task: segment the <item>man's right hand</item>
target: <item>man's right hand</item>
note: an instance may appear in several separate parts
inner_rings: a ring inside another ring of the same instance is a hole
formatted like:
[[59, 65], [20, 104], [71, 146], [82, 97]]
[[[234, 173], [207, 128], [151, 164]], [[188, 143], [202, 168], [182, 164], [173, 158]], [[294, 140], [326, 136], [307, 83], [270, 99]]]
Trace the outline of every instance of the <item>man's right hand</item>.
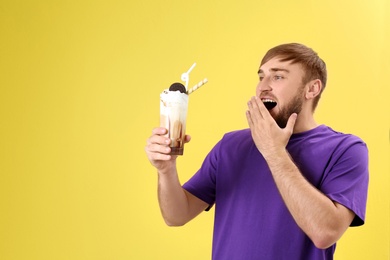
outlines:
[[[171, 141], [168, 137], [164, 136], [167, 132], [167, 129], [162, 127], [157, 127], [152, 130], [152, 135], [148, 138], [147, 143], [145, 150], [148, 158], [152, 165], [157, 169], [159, 173], [168, 173], [175, 169], [176, 165], [176, 161], [177, 155], [169, 155], [170, 149], [169, 145]], [[190, 141], [191, 137], [186, 134], [184, 142], [187, 143]]]

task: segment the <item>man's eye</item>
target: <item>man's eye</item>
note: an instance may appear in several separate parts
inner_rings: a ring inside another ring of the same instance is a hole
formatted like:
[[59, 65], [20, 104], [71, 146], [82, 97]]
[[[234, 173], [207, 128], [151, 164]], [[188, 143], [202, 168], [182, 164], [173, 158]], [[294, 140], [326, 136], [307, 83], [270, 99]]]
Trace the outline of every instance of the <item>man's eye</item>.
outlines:
[[279, 80], [283, 79], [283, 76], [277, 75], [275, 75], [274, 78], [275, 80]]
[[265, 77], [259, 77], [259, 79], [261, 82], [264, 78]]

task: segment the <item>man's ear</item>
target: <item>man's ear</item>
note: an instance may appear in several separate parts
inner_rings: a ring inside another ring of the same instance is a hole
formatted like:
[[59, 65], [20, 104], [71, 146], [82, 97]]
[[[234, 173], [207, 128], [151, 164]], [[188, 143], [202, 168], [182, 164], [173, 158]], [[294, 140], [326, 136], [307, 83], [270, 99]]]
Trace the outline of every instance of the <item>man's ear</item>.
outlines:
[[307, 85], [306, 94], [305, 92], [305, 97], [308, 99], [313, 99], [321, 93], [322, 86], [322, 82], [318, 79], [317, 79], [310, 81]]

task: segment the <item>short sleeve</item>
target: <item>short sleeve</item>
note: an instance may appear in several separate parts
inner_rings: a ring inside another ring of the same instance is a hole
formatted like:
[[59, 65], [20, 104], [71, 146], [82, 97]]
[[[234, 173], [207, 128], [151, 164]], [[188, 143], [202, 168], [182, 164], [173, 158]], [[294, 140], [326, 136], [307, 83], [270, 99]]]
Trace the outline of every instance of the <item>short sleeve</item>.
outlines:
[[350, 226], [359, 226], [364, 224], [365, 218], [369, 177], [368, 162], [368, 150], [366, 145], [363, 141], [356, 140], [345, 145], [345, 144], [335, 152], [331, 159], [330, 164], [331, 166], [328, 171], [321, 186], [322, 192], [327, 195], [330, 199], [343, 205], [351, 210], [355, 213], [355, 217]]
[[215, 203], [216, 183], [216, 174], [218, 170], [218, 157], [219, 151], [221, 144], [220, 140], [209, 153], [206, 157], [201, 167], [183, 186], [184, 189], [193, 195], [197, 197], [211, 206]]

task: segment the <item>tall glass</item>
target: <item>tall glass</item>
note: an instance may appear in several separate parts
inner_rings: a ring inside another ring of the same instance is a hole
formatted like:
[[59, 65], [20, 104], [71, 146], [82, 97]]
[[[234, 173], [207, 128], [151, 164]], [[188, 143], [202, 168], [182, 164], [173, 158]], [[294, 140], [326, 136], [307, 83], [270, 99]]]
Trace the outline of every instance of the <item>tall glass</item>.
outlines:
[[186, 126], [186, 120], [188, 108], [188, 94], [178, 91], [174, 91], [164, 90], [160, 97], [160, 126], [165, 127], [168, 131], [166, 135], [168, 137], [171, 139], [170, 147], [171, 147], [170, 155], [183, 155], [184, 149], [184, 142]]

